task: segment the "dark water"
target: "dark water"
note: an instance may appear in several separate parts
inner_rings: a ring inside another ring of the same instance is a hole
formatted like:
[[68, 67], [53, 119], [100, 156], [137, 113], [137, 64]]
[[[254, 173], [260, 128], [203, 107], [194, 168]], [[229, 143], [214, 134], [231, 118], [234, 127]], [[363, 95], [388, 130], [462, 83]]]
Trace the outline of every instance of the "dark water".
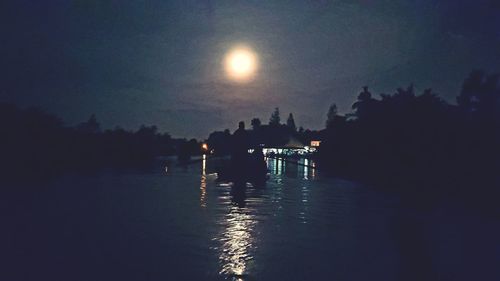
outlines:
[[323, 178], [313, 169], [269, 159], [268, 167], [274, 172], [265, 187], [238, 189], [216, 184], [212, 161], [196, 163], [186, 169], [170, 167], [167, 172], [162, 168], [149, 172], [69, 176], [31, 188], [20, 195], [4, 198], [3, 211], [7, 216], [3, 223], [2, 256], [0, 280], [491, 280], [500, 280], [500, 224], [497, 219], [473, 212], [452, 202], [422, 202], [418, 204], [347, 181]]

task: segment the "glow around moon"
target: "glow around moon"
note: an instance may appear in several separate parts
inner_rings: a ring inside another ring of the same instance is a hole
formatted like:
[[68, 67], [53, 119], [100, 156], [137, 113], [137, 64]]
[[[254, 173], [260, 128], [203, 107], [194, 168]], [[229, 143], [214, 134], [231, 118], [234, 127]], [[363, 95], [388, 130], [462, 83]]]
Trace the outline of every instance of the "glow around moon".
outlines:
[[254, 51], [247, 47], [243, 46], [239, 46], [232, 49], [226, 54], [224, 61], [224, 67], [227, 77], [231, 80], [238, 82], [248, 82], [252, 80], [255, 76], [256, 72], [258, 68], [258, 60], [257, 56]]

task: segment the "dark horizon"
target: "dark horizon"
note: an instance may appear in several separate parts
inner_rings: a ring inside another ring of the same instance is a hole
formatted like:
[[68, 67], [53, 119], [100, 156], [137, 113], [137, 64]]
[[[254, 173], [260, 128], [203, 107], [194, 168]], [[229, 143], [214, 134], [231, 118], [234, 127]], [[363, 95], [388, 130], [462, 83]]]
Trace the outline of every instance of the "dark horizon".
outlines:
[[[57, 114], [57, 112], [50, 112], [44, 108], [30, 105], [23, 106], [18, 107], [24, 110], [30, 109], [41, 110], [46, 113], [60, 118], [64, 125], [70, 127], [76, 127], [80, 124], [87, 122], [91, 118], [96, 118], [102, 131], [109, 130], [114, 130], [118, 128], [133, 132], [138, 130], [144, 126], [148, 127], [153, 126], [157, 127], [159, 133], [168, 133], [172, 138], [183, 139], [196, 139], [200, 141], [206, 139], [209, 134], [215, 131], [221, 131], [228, 130], [232, 132], [237, 129], [238, 123], [242, 121], [249, 127], [253, 118], [257, 118], [264, 124], [268, 123], [273, 111], [272, 109], [265, 116], [247, 116], [238, 120], [231, 120], [228, 127], [223, 128], [214, 124], [214, 126], [204, 128], [208, 133], [204, 134], [199, 132], [192, 132], [192, 134], [182, 135], [176, 135], [168, 128], [162, 128], [161, 124], [161, 120], [152, 121], [152, 123], [146, 123], [138, 120], [138, 126], [127, 126], [123, 124], [116, 124], [106, 127], [105, 122], [103, 127], [102, 120], [93, 112], [88, 114], [84, 119], [73, 122], [68, 122], [64, 117]], [[397, 93], [398, 89], [405, 88], [412, 85], [417, 95], [423, 94], [425, 90], [432, 89], [434, 94], [448, 104], [454, 106], [458, 106], [457, 99], [461, 91], [460, 89], [455, 96], [448, 100], [434, 91], [434, 88], [430, 87], [421, 90], [412, 83], [408, 85], [395, 86], [393, 92], [383, 93], [375, 93], [369, 86], [370, 92], [374, 93], [372, 98], [379, 99], [384, 95]], [[329, 107], [333, 104], [338, 105], [334, 100], [332, 103], [323, 105], [326, 109], [317, 123], [310, 127], [304, 127], [299, 120], [295, 117], [297, 124], [297, 128], [301, 127], [306, 130], [319, 131], [325, 129], [325, 122], [327, 119], [327, 112]], [[344, 115], [349, 115], [356, 111], [351, 106], [356, 102], [356, 98], [363, 90], [367, 86], [359, 87], [358, 93], [354, 94], [349, 109], [344, 111], [339, 110], [337, 114]], [[271, 109], [280, 108], [282, 121], [285, 121], [285, 117], [290, 113], [296, 116], [302, 116], [302, 112], [285, 112], [278, 106], [272, 106]], [[483, 72], [487, 75], [499, 75], [495, 73], [487, 73], [482, 70], [472, 70], [469, 74], [475, 71], [479, 71]], [[459, 85], [463, 86], [464, 80], [468, 77], [464, 77]], [[18, 106], [20, 105], [13, 103], [6, 103]], [[186, 124], [181, 122], [184, 126]]]
[[[63, 126], [70, 128], [78, 128], [89, 121], [96, 122], [100, 132], [119, 130], [124, 130], [128, 132], [136, 132], [144, 128], [155, 128], [157, 134], [167, 134], [174, 139], [181, 139], [203, 141], [213, 132], [222, 132], [227, 130], [231, 133], [237, 129], [239, 122], [243, 122], [249, 129], [254, 119], [258, 119], [261, 125], [266, 125], [271, 123], [270, 119], [278, 108], [281, 119], [281, 124], [286, 125], [286, 117], [290, 114], [301, 116], [301, 112], [284, 112], [278, 106], [272, 107], [275, 109], [269, 112], [267, 117], [251, 116], [238, 120], [231, 120], [232, 126], [225, 128], [209, 127], [205, 128], [209, 133], [203, 135], [193, 132], [193, 134], [198, 134], [201, 136], [179, 135], [173, 135], [171, 131], [162, 129], [158, 124], [152, 123], [141, 123], [136, 127], [128, 127], [120, 124], [110, 127], [103, 126], [100, 119], [93, 113], [89, 114], [88, 117], [73, 124], [70, 123], [61, 116], [57, 115], [57, 113], [48, 111], [43, 108], [34, 106], [18, 107], [18, 105], [11, 103], [4, 103], [3, 106], [13, 106], [17, 107], [21, 110], [31, 110], [40, 111], [44, 114], [52, 115], [60, 120]], [[500, 81], [494, 77], [499, 77], [498, 73], [488, 73], [482, 70], [473, 70], [467, 76], [462, 79], [461, 88], [457, 94], [449, 101], [445, 99], [431, 87], [421, 90], [412, 83], [406, 86], [394, 87], [394, 91], [387, 93], [383, 93], [375, 94], [371, 88], [367, 86], [360, 87], [360, 89], [356, 95], [357, 99], [367, 89], [374, 100], [379, 100], [388, 95], [396, 95], [403, 89], [411, 87], [413, 93], [417, 96], [423, 95], [426, 91], [430, 91], [436, 98], [441, 99], [444, 104], [450, 106], [455, 107], [459, 106], [458, 101], [460, 97], [468, 89], [467, 82], [476, 72], [484, 77], [481, 79], [493, 78]], [[326, 110], [316, 126], [310, 127], [305, 127], [300, 124], [300, 120], [296, 121], [296, 116], [293, 122], [297, 122], [296, 129], [318, 132], [327, 129], [324, 122], [328, 122], [328, 110]], [[349, 110], [345, 112], [340, 111], [336, 102], [325, 105], [329, 108], [334, 105], [338, 116], [347, 117], [356, 113], [356, 104], [359, 100], [353, 98]], [[475, 91], [481, 91], [480, 88], [475, 88]]]

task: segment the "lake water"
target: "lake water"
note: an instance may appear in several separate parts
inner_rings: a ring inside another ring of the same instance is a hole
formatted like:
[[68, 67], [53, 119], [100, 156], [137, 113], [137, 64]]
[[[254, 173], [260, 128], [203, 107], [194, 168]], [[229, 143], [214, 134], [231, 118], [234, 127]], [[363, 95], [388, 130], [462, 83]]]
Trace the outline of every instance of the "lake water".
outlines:
[[416, 203], [348, 181], [322, 177], [315, 169], [271, 159], [267, 163], [272, 175], [265, 187], [237, 189], [225, 184], [217, 184], [213, 168], [216, 163], [211, 160], [197, 162], [186, 168], [158, 166], [154, 171], [64, 176], [51, 182], [32, 186], [24, 193], [4, 199], [3, 210], [8, 215], [3, 224], [3, 259], [0, 280], [385, 280], [500, 280], [500, 230], [498, 218], [485, 216], [451, 202], [424, 202]]

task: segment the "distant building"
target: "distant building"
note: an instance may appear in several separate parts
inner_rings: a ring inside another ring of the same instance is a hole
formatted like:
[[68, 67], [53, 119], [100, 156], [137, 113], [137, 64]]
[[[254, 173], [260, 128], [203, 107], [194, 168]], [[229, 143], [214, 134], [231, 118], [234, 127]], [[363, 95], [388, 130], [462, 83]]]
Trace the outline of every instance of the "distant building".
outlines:
[[312, 140], [310, 143], [310, 147], [312, 147], [316, 148], [320, 146], [321, 141], [317, 140]]
[[[309, 155], [315, 151], [316, 151], [316, 147], [305, 146], [301, 141], [294, 137], [290, 136], [287, 142], [281, 145], [273, 145], [261, 144], [262, 149], [265, 156], [281, 155], [282, 156], [305, 156]], [[255, 149], [249, 149], [250, 154]]]

